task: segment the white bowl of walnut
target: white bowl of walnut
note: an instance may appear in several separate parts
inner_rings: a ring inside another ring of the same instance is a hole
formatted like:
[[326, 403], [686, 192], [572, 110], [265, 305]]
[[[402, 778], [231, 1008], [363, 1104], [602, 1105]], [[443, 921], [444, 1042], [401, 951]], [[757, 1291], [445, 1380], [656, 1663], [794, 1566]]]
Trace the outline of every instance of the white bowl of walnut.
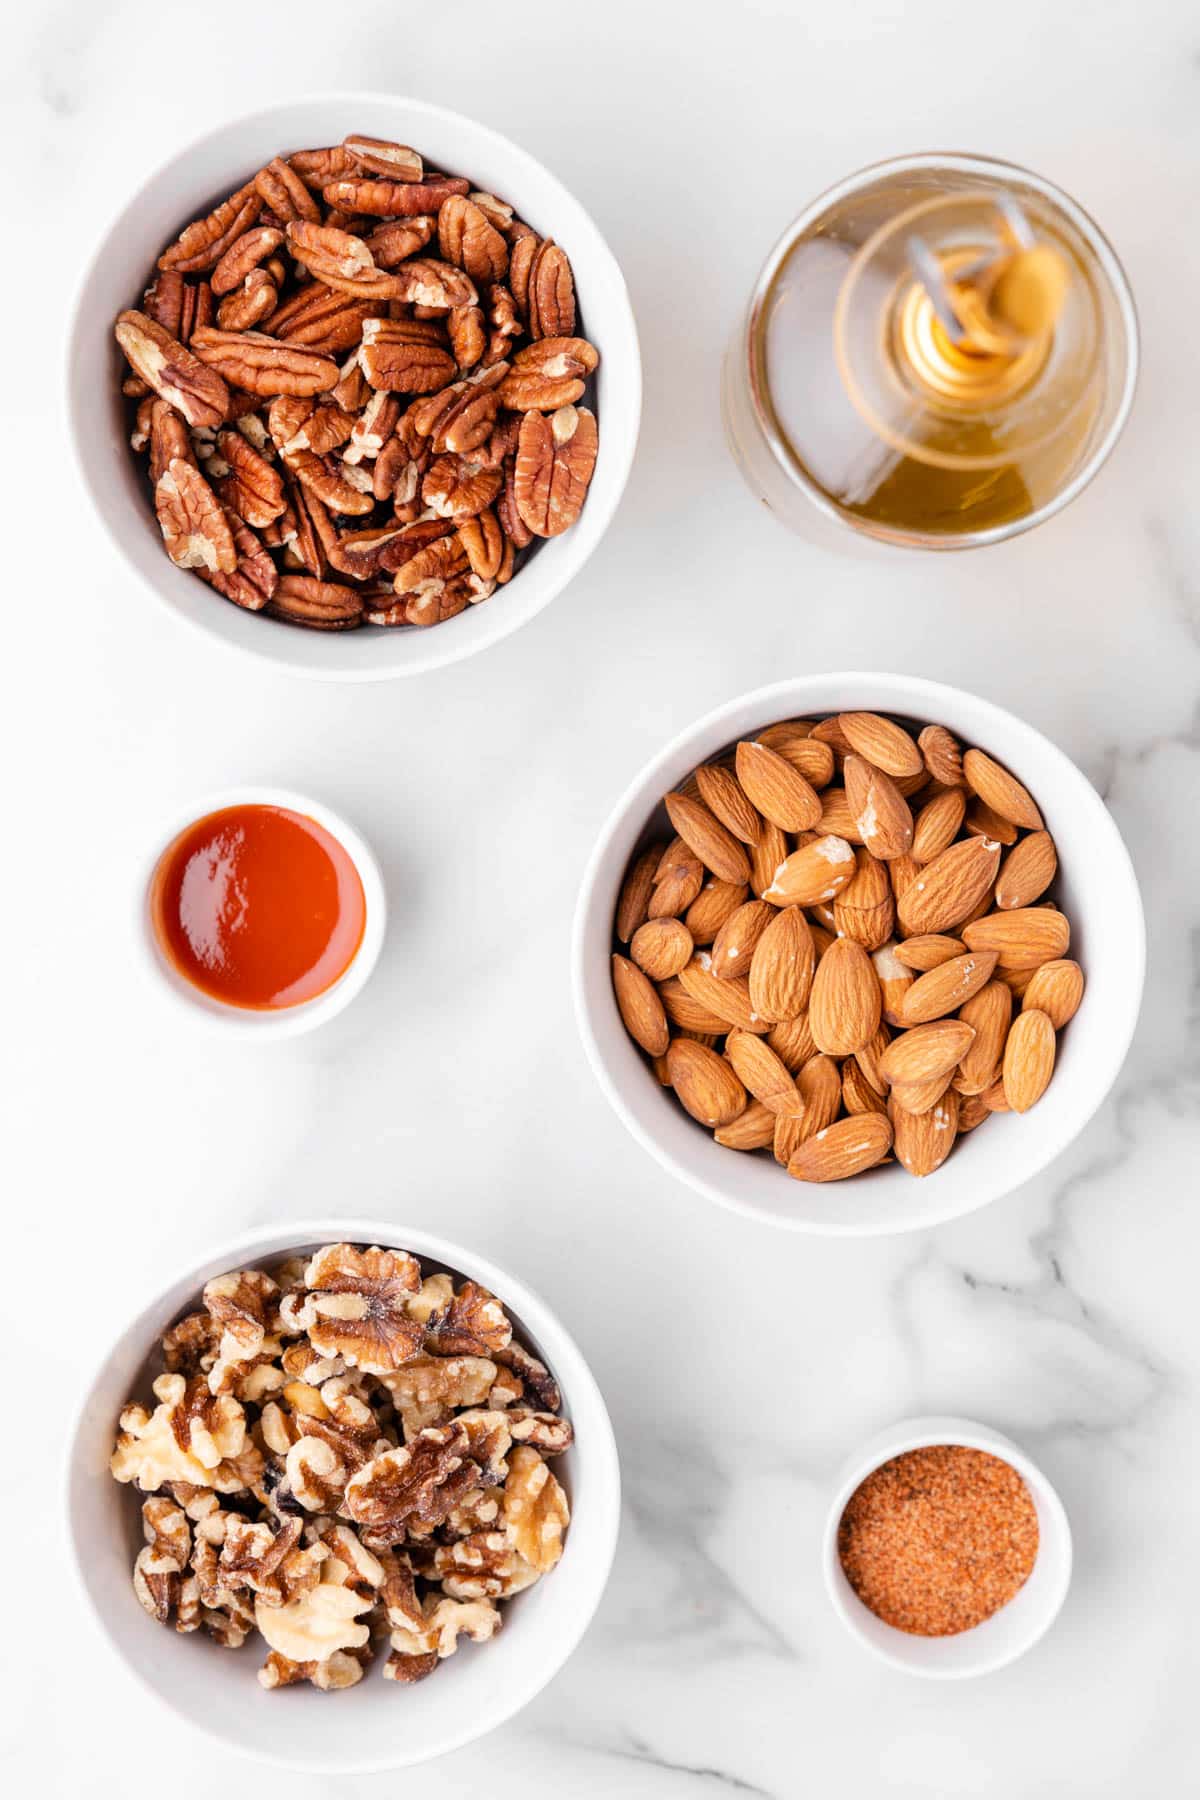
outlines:
[[490, 129], [429, 103], [378, 94], [338, 95], [273, 106], [207, 132], [150, 176], [113, 223], [84, 274], [70, 338], [67, 375], [70, 426], [85, 483], [107, 528], [135, 573], [174, 615], [219, 640], [298, 674], [350, 682], [415, 674], [471, 655], [533, 618], [581, 569], [609, 525], [631, 468], [640, 419], [641, 373], [635, 322], [618, 264], [586, 211], [536, 159]]
[[84, 1398], [71, 1439], [67, 1518], [78, 1574], [103, 1633], [149, 1692], [229, 1748], [311, 1772], [356, 1773], [417, 1764], [486, 1734], [533, 1698], [571, 1654], [600, 1602], [615, 1550], [621, 1496], [616, 1448], [603, 1399], [577, 1347], [544, 1302], [503, 1270], [438, 1236], [374, 1221], [326, 1220], [259, 1229], [215, 1251], [150, 1300], [111, 1348]]
[[610, 1101], [631, 1132], [672, 1172], [724, 1206], [774, 1225], [826, 1235], [865, 1236], [922, 1228], [966, 1213], [1033, 1177], [1081, 1131], [1113, 1084], [1136, 1026], [1144, 976], [1145, 927], [1135, 873], [1115, 823], [1094, 789], [1061, 750], [1015, 716], [965, 691], [893, 674], [834, 673], [787, 681], [735, 699], [681, 734], [631, 784], [605, 827], [586, 873], [576, 918], [574, 965], [577, 1015], [590, 1060]]

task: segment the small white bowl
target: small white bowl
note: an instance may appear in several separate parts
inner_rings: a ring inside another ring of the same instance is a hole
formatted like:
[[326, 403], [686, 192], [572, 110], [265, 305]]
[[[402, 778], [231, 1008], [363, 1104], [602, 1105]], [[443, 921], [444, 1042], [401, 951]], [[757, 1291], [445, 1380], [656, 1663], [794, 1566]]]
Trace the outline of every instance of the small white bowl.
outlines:
[[[1074, 1139], [1101, 1104], [1122, 1065], [1136, 1024], [1144, 982], [1145, 926], [1135, 873], [1116, 824], [1094, 788], [1061, 749], [1014, 715], [968, 692], [915, 677], [885, 673], [839, 672], [796, 678], [737, 697], [684, 730], [632, 781], [605, 824], [586, 871], [576, 914], [573, 953], [576, 1012], [585, 1047], [603, 1090], [630, 1131], [672, 1174], [736, 1213], [785, 1228], [832, 1236], [871, 1236], [919, 1229], [966, 1214], [1031, 1179]], [[1012, 770], [1032, 791], [1058, 847], [1058, 897], [1073, 927], [1070, 955], [1081, 960], [1087, 984], [1081, 1008], [1062, 1036], [1056, 1073], [1044, 1098], [1026, 1115], [993, 1119], [963, 1138], [940, 1170], [920, 1180], [894, 1165], [837, 1183], [805, 1184], [791, 1179], [770, 1158], [724, 1149], [663, 1090], [622, 1025], [612, 991], [610, 969], [614, 909], [625, 869], [654, 821], [660, 836], [672, 835], [660, 802], [698, 764], [776, 720], [859, 708], [944, 724], [965, 742], [984, 748]]]
[[[159, 829], [139, 873], [135, 894], [137, 955], [159, 994], [190, 1020], [236, 1036], [257, 1041], [295, 1037], [316, 1029], [341, 1013], [363, 989], [377, 962], [386, 931], [387, 909], [382, 871], [369, 845], [348, 821], [321, 803], [289, 790], [270, 787], [240, 787], [207, 795], [176, 814]], [[358, 872], [364, 892], [365, 920], [362, 941], [347, 969], [329, 988], [311, 1000], [280, 1010], [255, 1010], [223, 1004], [187, 980], [165, 957], [155, 932], [150, 903], [152, 883], [161, 858], [177, 836], [195, 822], [225, 808], [247, 804], [284, 808], [313, 819], [343, 846]]]
[[[416, 1765], [465, 1745], [499, 1726], [534, 1698], [570, 1656], [586, 1630], [606, 1586], [619, 1530], [620, 1476], [615, 1442], [604, 1401], [582, 1354], [549, 1306], [515, 1277], [482, 1257], [429, 1232], [385, 1221], [350, 1219], [303, 1221], [257, 1228], [197, 1261], [147, 1301], [101, 1358], [70, 1432], [66, 1476], [67, 1524], [75, 1568], [100, 1632], [146, 1691], [227, 1749], [308, 1772], [347, 1775]], [[264, 1692], [255, 1678], [267, 1648], [253, 1639], [235, 1653], [222, 1650], [201, 1634], [179, 1635], [150, 1621], [134, 1596], [130, 1572], [142, 1539], [138, 1492], [113, 1480], [108, 1468], [119, 1412], [129, 1399], [146, 1391], [145, 1367], [164, 1329], [196, 1303], [204, 1282], [218, 1273], [341, 1241], [403, 1247], [428, 1264], [480, 1282], [500, 1297], [524, 1341], [545, 1361], [559, 1383], [576, 1442], [555, 1466], [570, 1495], [572, 1516], [560, 1565], [534, 1587], [505, 1604], [503, 1629], [491, 1643], [465, 1646], [427, 1681], [402, 1693], [383, 1680], [377, 1660], [355, 1688], [329, 1696], [302, 1685], [281, 1693]]]
[[[989, 1427], [963, 1418], [934, 1416], [906, 1420], [874, 1436], [854, 1454], [839, 1476], [826, 1522], [823, 1549], [824, 1579], [833, 1607], [851, 1635], [880, 1658], [905, 1672], [934, 1679], [958, 1679], [995, 1672], [1025, 1653], [1046, 1633], [1059, 1613], [1069, 1588], [1072, 1566], [1072, 1540], [1069, 1522], [1060, 1498], [1042, 1471], [1007, 1437]], [[847, 1580], [838, 1555], [838, 1528], [847, 1502], [866, 1477], [890, 1460], [909, 1451], [937, 1445], [960, 1445], [986, 1452], [1009, 1464], [1022, 1477], [1036, 1509], [1039, 1531], [1038, 1551], [1031, 1575], [1010, 1602], [978, 1626], [953, 1636], [929, 1638], [909, 1634], [883, 1622], [863, 1604]]]
[[[619, 503], [634, 458], [641, 413], [641, 367], [636, 326], [621, 269], [587, 211], [535, 157], [484, 125], [428, 102], [380, 93], [343, 92], [275, 105], [218, 125], [151, 170], [107, 230], [82, 275], [69, 335], [67, 390], [69, 425], [84, 484], [117, 548], [143, 585], [175, 616], [211, 637], [297, 675], [337, 681], [374, 681], [420, 673], [460, 660], [498, 641], [533, 617], [573, 579], [599, 544]], [[563, 245], [575, 272], [582, 329], [601, 354], [595, 381], [600, 438], [598, 458], [584, 509], [571, 530], [538, 546], [508, 586], [454, 619], [430, 629], [368, 627], [345, 632], [313, 631], [255, 615], [227, 602], [189, 572], [175, 569], [164, 552], [143, 467], [128, 446], [127, 404], [118, 392], [124, 365], [111, 330], [119, 311], [137, 305], [158, 253], [182, 226], [222, 199], [274, 154], [341, 141], [350, 130], [413, 144], [432, 168], [446, 169], [507, 200], [536, 230]]]

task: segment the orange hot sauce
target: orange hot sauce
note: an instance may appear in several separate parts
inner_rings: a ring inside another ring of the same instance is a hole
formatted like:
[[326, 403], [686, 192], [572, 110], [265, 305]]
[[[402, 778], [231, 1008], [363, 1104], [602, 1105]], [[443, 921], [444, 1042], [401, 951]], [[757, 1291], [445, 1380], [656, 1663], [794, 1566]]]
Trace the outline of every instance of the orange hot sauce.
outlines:
[[181, 976], [215, 1000], [234, 1007], [257, 1010], [282, 1010], [313, 999], [328, 990], [348, 968], [362, 944], [367, 906], [359, 873], [344, 846], [315, 820], [283, 807], [252, 804], [228, 807], [200, 819], [182, 831], [161, 857], [150, 888], [151, 919], [162, 953]]

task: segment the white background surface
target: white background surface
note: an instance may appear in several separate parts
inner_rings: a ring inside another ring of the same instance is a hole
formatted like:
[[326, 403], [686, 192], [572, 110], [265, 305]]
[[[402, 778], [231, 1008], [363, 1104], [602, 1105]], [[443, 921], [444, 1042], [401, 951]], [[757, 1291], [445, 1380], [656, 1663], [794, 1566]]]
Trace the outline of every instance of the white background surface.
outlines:
[[[1184, 1792], [1195, 1775], [1197, 1347], [1200, 861], [1200, 553], [1196, 477], [1200, 37], [1188, 6], [1011, 3], [989, 18], [947, 4], [565, 5], [182, 8], [72, 0], [24, 13], [6, 60], [5, 514], [7, 1372], [4, 1736], [14, 1793], [252, 1798], [279, 1781], [180, 1735], [109, 1659], [76, 1600], [56, 1533], [61, 1430], [94, 1346], [177, 1258], [253, 1221], [341, 1208], [423, 1222], [518, 1267], [563, 1312], [605, 1388], [623, 1450], [628, 1509], [615, 1577], [595, 1626], [571, 1665], [519, 1721], [423, 1777], [436, 1794], [662, 1797], [708, 1793], [1155, 1796]], [[62, 440], [57, 388], [65, 306], [84, 250], [144, 166], [219, 115], [325, 85], [404, 89], [478, 115], [545, 159], [591, 210], [624, 265], [643, 334], [647, 406], [639, 462], [613, 530], [580, 581], [526, 630], [474, 662], [409, 685], [342, 691], [278, 679], [185, 635], [126, 578], [77, 490]], [[567, 934], [580, 867], [611, 800], [663, 739], [722, 698], [788, 672], [853, 665], [921, 670], [1015, 706], [1072, 752], [1109, 798], [1140, 866], [1152, 937], [1143, 1026], [1114, 1100], [1047, 1177], [974, 1217], [927, 1236], [866, 1244], [805, 1242], [754, 1230], [674, 1186], [623, 1132], [588, 1075], [569, 1010]], [[1031, 163], [1093, 209], [1127, 263], [1142, 311], [1146, 367], [1132, 423], [1110, 468], [1068, 515], [1011, 546], [965, 559], [858, 562], [805, 547], [757, 509], [727, 461], [718, 415], [718, 359], [762, 255], [793, 211], [828, 182], [876, 156], [929, 147], [977, 149]], [[1059, 1626], [1030, 1659], [974, 1687], [926, 1687], [865, 1660], [827, 1610], [816, 1555], [825, 1496], [840, 1459], [868, 1431], [906, 1413], [947, 1409], [978, 1416], [1017, 1436], [1060, 1486], [1077, 1530], [1076, 1582]], [[341, 1020], [314, 1038], [257, 1049], [188, 1034], [135, 983], [128, 943], [131, 875], [163, 814], [213, 785], [284, 781], [341, 807], [375, 843], [391, 888], [393, 927], [372, 987]], [[357, 1790], [362, 1783], [280, 1777], [298, 1800]]]

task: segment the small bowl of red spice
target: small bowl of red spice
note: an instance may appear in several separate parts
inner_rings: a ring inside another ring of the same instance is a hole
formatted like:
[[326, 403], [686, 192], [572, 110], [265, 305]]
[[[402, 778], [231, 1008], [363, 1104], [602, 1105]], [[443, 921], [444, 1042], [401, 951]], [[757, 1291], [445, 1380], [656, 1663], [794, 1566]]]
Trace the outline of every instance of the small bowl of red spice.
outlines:
[[330, 1020], [361, 991], [377, 960], [385, 929], [386, 909], [382, 876], [373, 854], [356, 829], [326, 806], [290, 791], [255, 787], [215, 794], [171, 821], [157, 838], [141, 890], [141, 939], [161, 988], [193, 1016], [250, 1038], [295, 1036]]
[[826, 1583], [834, 1608], [852, 1635], [882, 1659], [910, 1673], [943, 1680], [992, 1673], [1019, 1657], [1046, 1633], [1063, 1604], [1072, 1574], [1072, 1538], [1064, 1506], [1047, 1478], [1013, 1441], [988, 1427], [962, 1418], [930, 1417], [905, 1421], [870, 1439], [843, 1469], [828, 1516], [824, 1548]]

